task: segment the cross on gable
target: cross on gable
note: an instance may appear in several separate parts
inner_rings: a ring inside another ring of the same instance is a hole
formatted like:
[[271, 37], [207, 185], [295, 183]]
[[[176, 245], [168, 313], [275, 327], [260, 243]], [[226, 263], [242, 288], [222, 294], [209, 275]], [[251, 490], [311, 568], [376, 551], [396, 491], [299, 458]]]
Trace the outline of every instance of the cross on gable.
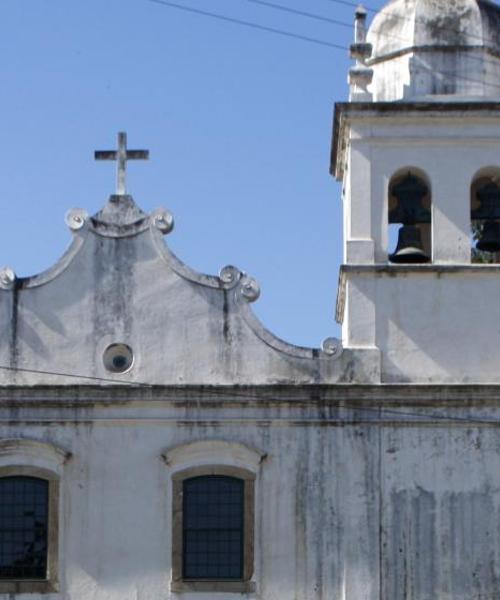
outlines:
[[124, 132], [118, 132], [118, 150], [102, 151], [94, 151], [95, 160], [117, 160], [117, 186], [116, 195], [126, 195], [126, 177], [127, 161], [140, 159], [145, 160], [149, 159], [149, 150], [127, 150], [127, 134]]

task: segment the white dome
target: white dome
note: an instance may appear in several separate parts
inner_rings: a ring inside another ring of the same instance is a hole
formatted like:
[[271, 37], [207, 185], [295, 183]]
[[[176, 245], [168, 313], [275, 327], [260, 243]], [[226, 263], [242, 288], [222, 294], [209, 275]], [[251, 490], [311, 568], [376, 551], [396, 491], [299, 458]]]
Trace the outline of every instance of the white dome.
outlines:
[[368, 33], [368, 41], [373, 45], [373, 52], [369, 64], [375, 69], [372, 90], [376, 101], [407, 99], [423, 96], [436, 96], [449, 95], [486, 97], [500, 97], [500, 6], [488, 0], [392, 0], [375, 16]]

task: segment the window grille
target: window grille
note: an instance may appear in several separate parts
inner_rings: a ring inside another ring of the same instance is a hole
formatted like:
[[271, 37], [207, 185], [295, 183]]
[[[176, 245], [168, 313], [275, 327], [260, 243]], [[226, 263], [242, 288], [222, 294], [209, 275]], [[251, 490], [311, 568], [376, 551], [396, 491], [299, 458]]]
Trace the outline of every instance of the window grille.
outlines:
[[186, 479], [183, 484], [183, 579], [210, 580], [239, 580], [243, 579], [244, 533], [244, 480], [232, 477], [212, 475]]
[[48, 510], [49, 482], [39, 478], [23, 476], [0, 477], [0, 580], [7, 580], [45, 579], [47, 575], [48, 520]]

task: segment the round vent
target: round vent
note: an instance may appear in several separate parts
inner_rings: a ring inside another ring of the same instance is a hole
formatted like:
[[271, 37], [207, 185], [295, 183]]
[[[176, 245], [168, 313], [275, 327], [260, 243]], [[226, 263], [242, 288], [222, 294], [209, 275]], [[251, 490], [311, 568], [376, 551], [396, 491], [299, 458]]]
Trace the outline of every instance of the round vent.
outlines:
[[114, 373], [123, 373], [129, 370], [133, 366], [134, 356], [132, 350], [128, 345], [121, 343], [115, 343], [108, 346], [104, 353], [103, 358], [104, 365], [107, 370]]

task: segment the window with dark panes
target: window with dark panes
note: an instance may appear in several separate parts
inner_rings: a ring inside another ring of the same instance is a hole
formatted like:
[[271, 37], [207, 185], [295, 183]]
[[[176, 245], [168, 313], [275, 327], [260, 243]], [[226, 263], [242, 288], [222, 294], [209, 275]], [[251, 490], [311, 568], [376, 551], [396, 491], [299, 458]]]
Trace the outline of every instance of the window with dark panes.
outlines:
[[0, 580], [30, 580], [45, 579], [47, 575], [48, 520], [48, 508], [49, 482], [39, 478], [23, 476], [0, 477]]
[[233, 477], [213, 475], [184, 479], [183, 486], [183, 578], [189, 580], [239, 580], [243, 579], [244, 561], [244, 481]]

